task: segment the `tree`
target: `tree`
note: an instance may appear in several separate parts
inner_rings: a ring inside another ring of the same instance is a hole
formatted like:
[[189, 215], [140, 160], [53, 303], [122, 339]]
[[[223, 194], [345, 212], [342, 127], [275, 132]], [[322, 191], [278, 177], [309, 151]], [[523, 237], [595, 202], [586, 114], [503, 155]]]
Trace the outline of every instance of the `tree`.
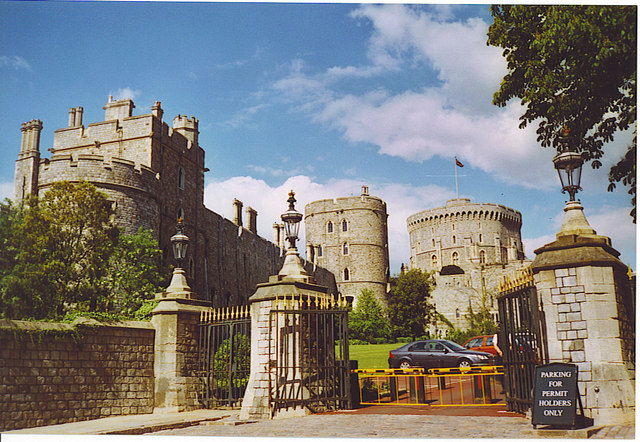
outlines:
[[105, 274], [106, 264], [113, 248], [117, 232], [111, 221], [113, 210], [105, 195], [101, 193], [92, 185], [86, 182], [75, 184], [67, 182], [57, 182], [52, 185], [42, 198], [34, 197], [30, 198], [20, 221], [15, 227], [16, 255], [15, 265], [11, 273], [3, 281], [3, 305], [11, 316], [30, 317], [37, 319], [59, 318], [71, 307], [93, 311], [106, 309], [105, 301], [107, 292], [102, 280]]
[[153, 236], [153, 231], [140, 228], [135, 235], [126, 235], [120, 230], [115, 248], [109, 260], [105, 278], [112, 298], [112, 308], [124, 315], [130, 315], [139, 309], [145, 300], [151, 299], [168, 284], [169, 269], [161, 265], [162, 252], [159, 248], [157, 240]]
[[538, 141], [545, 147], [551, 146], [561, 150], [560, 136], [563, 128], [569, 129], [569, 141], [595, 169], [600, 168], [604, 143], [612, 141], [615, 133], [634, 127], [634, 138], [623, 158], [610, 169], [608, 191], [613, 191], [618, 181], [628, 187], [633, 207], [631, 214], [635, 223], [636, 147], [636, 123], [637, 19], [635, 6], [526, 5], [504, 6], [493, 5], [490, 10], [494, 20], [488, 31], [488, 44], [503, 48], [509, 70], [492, 100], [495, 105], [504, 106], [513, 98], [520, 98], [526, 109], [520, 119], [522, 128], [535, 121], [538, 125]]
[[394, 278], [391, 291], [387, 294], [388, 314], [391, 324], [393, 337], [404, 336], [410, 336], [414, 338], [424, 335], [427, 324], [431, 322], [434, 316], [434, 307], [427, 301], [435, 284], [432, 274], [416, 269], [412, 269]]
[[114, 211], [106, 196], [89, 183], [56, 182], [41, 198], [30, 198], [22, 213], [9, 203], [0, 204], [0, 245], [3, 251], [0, 261], [0, 316], [15, 319], [60, 319], [67, 314], [114, 314], [130, 316], [148, 299], [165, 285], [169, 273], [160, 267], [160, 250], [150, 231], [141, 230], [134, 236], [123, 235], [112, 221]]
[[385, 309], [372, 290], [364, 288], [359, 296], [355, 307], [349, 314], [349, 332], [350, 338], [362, 340], [370, 343], [374, 343], [378, 340], [383, 340], [387, 338], [389, 333], [389, 321], [385, 313]]

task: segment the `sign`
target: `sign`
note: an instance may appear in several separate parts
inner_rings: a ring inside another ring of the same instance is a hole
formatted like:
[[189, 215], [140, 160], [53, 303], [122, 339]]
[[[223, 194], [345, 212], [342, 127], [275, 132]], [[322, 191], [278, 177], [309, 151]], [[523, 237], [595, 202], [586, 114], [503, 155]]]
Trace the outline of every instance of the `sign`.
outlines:
[[532, 425], [570, 426], [575, 428], [576, 422], [576, 408], [578, 404], [577, 377], [578, 370], [576, 365], [563, 363], [553, 363], [536, 366], [532, 413]]

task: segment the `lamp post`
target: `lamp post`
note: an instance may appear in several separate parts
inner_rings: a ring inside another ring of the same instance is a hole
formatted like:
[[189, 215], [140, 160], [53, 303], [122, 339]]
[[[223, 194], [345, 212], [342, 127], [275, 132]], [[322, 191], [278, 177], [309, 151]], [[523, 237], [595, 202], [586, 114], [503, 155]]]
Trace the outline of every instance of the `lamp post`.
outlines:
[[580, 186], [581, 174], [583, 159], [581, 155], [575, 151], [570, 142], [570, 130], [565, 127], [559, 140], [563, 147], [563, 151], [554, 157], [553, 162], [559, 176], [563, 193], [569, 193], [570, 199], [566, 204], [564, 210], [565, 213], [560, 231], [557, 232], [556, 237], [576, 235], [595, 235], [595, 231], [589, 224], [584, 215], [582, 206], [576, 196], [577, 192], [582, 189]]
[[561, 183], [563, 193], [569, 193], [570, 201], [576, 201], [576, 193], [581, 189], [580, 184], [583, 159], [579, 153], [575, 152], [573, 148], [570, 144], [570, 130], [565, 127], [560, 138], [560, 142], [564, 147], [562, 152], [554, 157], [553, 161], [555, 169], [557, 170]]
[[177, 267], [174, 269], [170, 285], [167, 289], [166, 293], [176, 294], [180, 293], [188, 295], [191, 291], [186, 279], [185, 272], [183, 265], [187, 254], [188, 247], [190, 240], [188, 236], [184, 234], [184, 227], [182, 218], [179, 218], [176, 227], [177, 232], [170, 239], [172, 246], [174, 257], [177, 263]]
[[295, 210], [295, 193], [291, 190], [287, 201], [289, 206], [286, 212], [281, 215], [281, 219], [284, 223], [286, 239], [288, 240], [289, 246], [286, 252], [284, 262], [278, 276], [283, 277], [303, 279], [308, 278], [308, 274], [304, 269], [301, 262], [298, 251], [296, 247], [300, 225], [303, 215]]

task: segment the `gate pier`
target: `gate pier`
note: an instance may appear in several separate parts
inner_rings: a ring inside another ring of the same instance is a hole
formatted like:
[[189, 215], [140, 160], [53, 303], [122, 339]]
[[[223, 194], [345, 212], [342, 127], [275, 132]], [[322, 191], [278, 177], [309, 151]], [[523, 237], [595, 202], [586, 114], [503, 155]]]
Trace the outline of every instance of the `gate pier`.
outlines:
[[578, 386], [586, 415], [594, 420], [594, 425], [609, 425], [635, 419], [635, 299], [627, 268], [618, 258], [619, 253], [611, 247], [610, 238], [597, 234], [588, 223], [579, 202], [573, 201], [566, 204], [563, 224], [554, 241], [536, 250], [536, 257], [532, 267], [537, 292], [543, 319], [542, 325], [546, 332], [549, 362], [566, 362], [578, 365]]

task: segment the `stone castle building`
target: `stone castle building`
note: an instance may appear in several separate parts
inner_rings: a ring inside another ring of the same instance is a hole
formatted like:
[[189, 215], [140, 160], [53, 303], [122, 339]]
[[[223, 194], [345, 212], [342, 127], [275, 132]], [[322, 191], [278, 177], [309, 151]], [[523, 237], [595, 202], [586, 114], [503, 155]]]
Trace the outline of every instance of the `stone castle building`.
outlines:
[[[84, 180], [93, 184], [106, 194], [115, 207], [117, 224], [129, 234], [135, 233], [139, 227], [154, 230], [165, 258], [172, 264], [170, 238], [175, 233], [177, 219], [182, 218], [191, 243], [186, 271], [191, 288], [203, 299], [210, 300], [214, 306], [243, 304], [254, 291], [256, 284], [267, 281], [269, 276], [277, 273], [283, 261], [282, 240], [278, 245], [259, 236], [257, 230], [257, 211], [247, 206], [243, 223], [243, 202], [234, 200], [234, 220], [228, 220], [204, 207], [205, 150], [199, 145], [198, 119], [181, 115], [174, 117], [171, 127], [164, 119], [160, 102], [155, 102], [149, 114], [133, 116], [134, 102], [128, 99], [115, 101], [109, 96], [104, 121], [83, 125], [83, 107], [70, 108], [68, 126], [55, 131], [50, 158], [42, 158], [40, 148], [41, 120], [33, 120], [23, 124], [20, 151], [15, 168], [15, 200], [20, 202], [30, 195], [43, 194], [55, 181], [66, 180], [73, 182]], [[315, 265], [313, 272], [317, 280], [335, 291], [334, 275]], [[313, 266], [307, 262], [308, 271]]]
[[[465, 316], [471, 307], [475, 313], [484, 305], [497, 318], [498, 306], [495, 297], [502, 277], [523, 266], [526, 262], [520, 233], [522, 218], [520, 212], [502, 205], [483, 203], [473, 203], [467, 198], [448, 200], [445, 206], [418, 212], [407, 219], [411, 251], [411, 267], [435, 272], [436, 286], [431, 299], [439, 313], [446, 317], [456, 328], [463, 329], [469, 328]], [[433, 331], [440, 334], [446, 331], [446, 324], [440, 323]]]
[[384, 303], [389, 279], [389, 257], [387, 220], [388, 216], [385, 202], [377, 197], [369, 195], [368, 186], [362, 186], [362, 195], [356, 196], [314, 201], [305, 206], [305, 230], [307, 246], [307, 259], [335, 274], [338, 291], [346, 296], [353, 296], [355, 300], [363, 289], [371, 289], [380, 300]]

